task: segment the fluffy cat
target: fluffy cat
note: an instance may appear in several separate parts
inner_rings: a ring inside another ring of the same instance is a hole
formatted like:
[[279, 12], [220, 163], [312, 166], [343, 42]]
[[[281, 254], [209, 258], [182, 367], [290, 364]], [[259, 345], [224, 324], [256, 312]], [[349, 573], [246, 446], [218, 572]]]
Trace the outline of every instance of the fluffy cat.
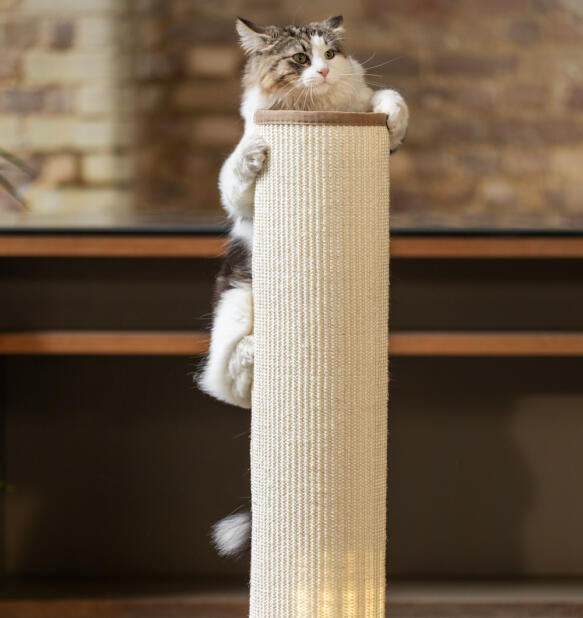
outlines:
[[[370, 111], [386, 113], [393, 151], [404, 141], [408, 123], [408, 108], [402, 97], [394, 90], [373, 90], [366, 85], [364, 68], [345, 52], [343, 41], [342, 15], [322, 21], [298, 26], [259, 26], [241, 18], [237, 19], [236, 26], [242, 46], [248, 57], [244, 73], [241, 111], [245, 124], [243, 138], [221, 168], [219, 185], [222, 203], [232, 222], [227, 255], [216, 281], [214, 314], [208, 358], [198, 380], [202, 390], [222, 401], [244, 408], [250, 408], [254, 357], [253, 322], [253, 301], [251, 279], [251, 261], [253, 238], [253, 206], [255, 181], [268, 155], [268, 146], [255, 131], [253, 117], [257, 109], [271, 109], [349, 111]], [[250, 513], [236, 513], [215, 524], [213, 535], [219, 553], [223, 555], [236, 554], [247, 546], [250, 529]]]

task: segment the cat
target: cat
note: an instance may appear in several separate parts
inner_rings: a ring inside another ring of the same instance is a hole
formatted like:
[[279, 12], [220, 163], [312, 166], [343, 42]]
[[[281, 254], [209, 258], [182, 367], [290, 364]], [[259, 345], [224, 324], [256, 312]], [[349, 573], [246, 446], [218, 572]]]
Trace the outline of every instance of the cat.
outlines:
[[[243, 76], [243, 96], [240, 110], [244, 121], [244, 136], [223, 165], [218, 179], [222, 204], [232, 222], [226, 256], [216, 281], [214, 303], [214, 313], [208, 357], [198, 379], [200, 389], [220, 400], [247, 409], [251, 407], [254, 356], [251, 260], [253, 245], [253, 206], [255, 181], [268, 155], [268, 146], [255, 131], [254, 114], [257, 109], [315, 110], [364, 112], [371, 111], [386, 113], [392, 152], [404, 141], [408, 124], [408, 108], [400, 94], [393, 90], [373, 90], [366, 85], [364, 68], [345, 51], [343, 40], [343, 17], [337, 16], [305, 25], [275, 26], [260, 26], [241, 18], [235, 22], [241, 45], [248, 57]], [[250, 513], [234, 513], [215, 524], [212, 537], [220, 555], [238, 554], [248, 545], [250, 534]]]

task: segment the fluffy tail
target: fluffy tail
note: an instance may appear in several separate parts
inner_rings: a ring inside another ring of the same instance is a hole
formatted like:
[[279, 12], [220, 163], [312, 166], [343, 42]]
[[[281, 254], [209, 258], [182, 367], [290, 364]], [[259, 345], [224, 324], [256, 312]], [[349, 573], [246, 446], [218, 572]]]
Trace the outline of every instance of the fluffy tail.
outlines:
[[235, 513], [224, 518], [215, 523], [212, 529], [212, 539], [219, 555], [224, 556], [235, 556], [240, 554], [246, 550], [250, 544], [251, 522], [251, 515], [249, 511], [242, 513]]

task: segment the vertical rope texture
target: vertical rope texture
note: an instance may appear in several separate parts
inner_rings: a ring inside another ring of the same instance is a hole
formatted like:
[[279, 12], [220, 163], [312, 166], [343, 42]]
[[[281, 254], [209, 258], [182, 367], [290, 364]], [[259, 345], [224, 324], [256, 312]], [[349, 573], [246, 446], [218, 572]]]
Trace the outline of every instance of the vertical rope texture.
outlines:
[[257, 618], [329, 617], [334, 618], [384, 617], [385, 590], [386, 490], [388, 268], [389, 138], [385, 126], [300, 125], [283, 123], [257, 125], [270, 147], [268, 162], [256, 188], [253, 272], [256, 347], [251, 442], [252, 540], [250, 617]]

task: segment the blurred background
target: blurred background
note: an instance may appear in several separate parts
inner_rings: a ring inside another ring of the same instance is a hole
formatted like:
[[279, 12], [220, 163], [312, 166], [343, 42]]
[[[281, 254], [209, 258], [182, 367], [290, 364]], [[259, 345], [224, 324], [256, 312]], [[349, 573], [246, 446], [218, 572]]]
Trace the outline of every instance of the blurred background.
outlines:
[[[234, 20], [237, 14], [262, 24], [304, 22], [340, 13], [345, 17], [348, 50], [369, 68], [371, 85], [397, 88], [412, 108], [408, 143], [392, 161], [392, 222], [394, 227], [537, 228], [570, 228], [583, 226], [581, 170], [583, 166], [583, 3], [579, 0], [298, 0], [0, 0], [0, 147], [14, 152], [29, 162], [33, 176], [11, 175], [32, 211], [41, 215], [98, 215], [114, 217], [130, 212], [220, 213], [216, 183], [219, 166], [239, 138], [242, 125], [238, 113], [243, 55], [235, 39]], [[16, 209], [14, 201], [3, 195], [0, 206], [4, 212]]]
[[[369, 69], [371, 85], [399, 89], [411, 108], [408, 140], [391, 160], [391, 295], [388, 561], [392, 616], [532, 617], [583, 616], [583, 380], [583, 24], [583, 0], [28, 0], [0, 0], [0, 174], [13, 184], [26, 207], [0, 188], [0, 614], [9, 618], [148, 617], [247, 616], [248, 561], [219, 558], [208, 540], [211, 524], [249, 501], [249, 413], [203, 396], [191, 380], [208, 345], [214, 281], [223, 255], [225, 228], [216, 185], [219, 166], [240, 138], [240, 76], [244, 61], [233, 27], [237, 14], [260, 24], [303, 22], [344, 14], [348, 49]], [[1, 157], [4, 150], [23, 160], [26, 170]]]

